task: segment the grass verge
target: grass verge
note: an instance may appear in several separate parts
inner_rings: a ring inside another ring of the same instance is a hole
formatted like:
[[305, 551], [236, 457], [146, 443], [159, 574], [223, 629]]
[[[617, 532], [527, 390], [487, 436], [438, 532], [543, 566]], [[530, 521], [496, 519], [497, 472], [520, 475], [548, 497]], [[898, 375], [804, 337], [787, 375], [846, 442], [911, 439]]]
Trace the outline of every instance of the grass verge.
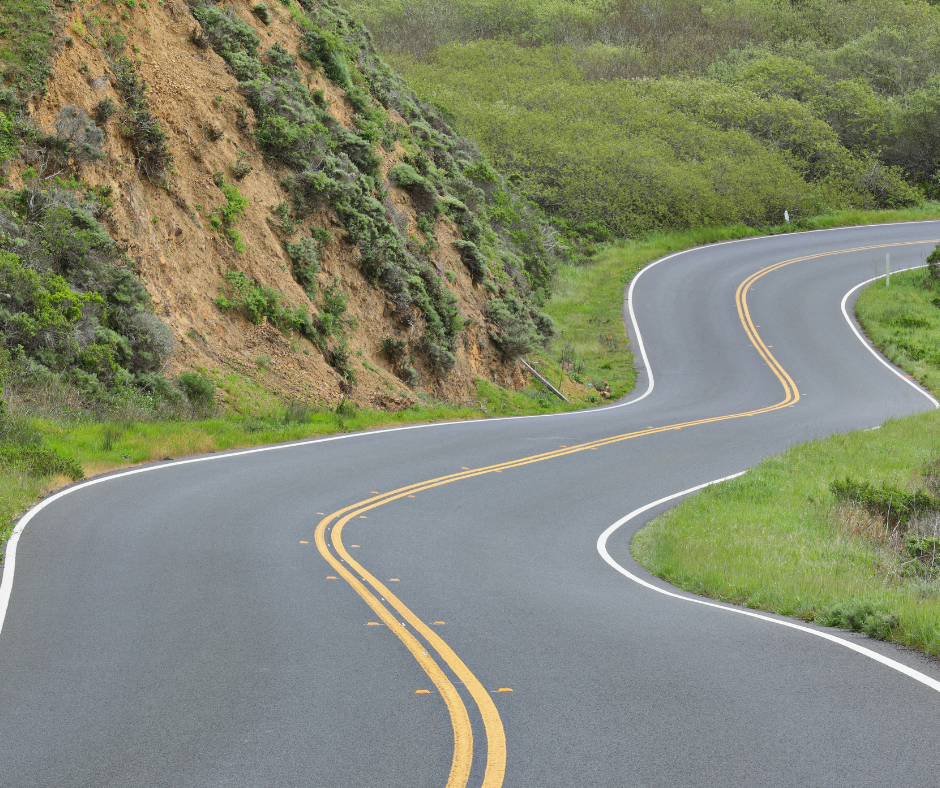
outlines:
[[[940, 516], [928, 506], [909, 523], [873, 510], [861, 501], [840, 499], [829, 485], [850, 478], [877, 490], [936, 495], [935, 470], [940, 452], [940, 412], [935, 411], [886, 423], [878, 430], [853, 432], [803, 444], [764, 461], [742, 477], [702, 491], [640, 530], [632, 543], [633, 556], [651, 572], [686, 590], [755, 608], [858, 631], [940, 656], [940, 568], [935, 547], [940, 546]], [[940, 395], [940, 294], [925, 270], [892, 275], [890, 288], [881, 280], [864, 289], [855, 308], [864, 329], [886, 355]]]

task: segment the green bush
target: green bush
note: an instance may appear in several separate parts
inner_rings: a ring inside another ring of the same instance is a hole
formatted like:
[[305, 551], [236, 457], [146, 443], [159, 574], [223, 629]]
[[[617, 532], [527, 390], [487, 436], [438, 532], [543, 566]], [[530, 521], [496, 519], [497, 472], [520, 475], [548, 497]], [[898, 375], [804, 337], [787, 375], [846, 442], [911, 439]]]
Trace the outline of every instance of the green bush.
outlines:
[[306, 33], [301, 38], [300, 54], [312, 63], [322, 66], [327, 77], [334, 83], [345, 89], [349, 89], [353, 85], [347, 61], [347, 48], [337, 34], [331, 31], [321, 29]]
[[32, 476], [39, 477], [62, 475], [76, 481], [84, 478], [84, 472], [80, 464], [73, 458], [64, 456], [50, 448], [41, 445], [0, 443], [0, 466], [20, 470]]
[[413, 198], [417, 209], [422, 212], [433, 211], [437, 204], [437, 191], [431, 182], [422, 176], [409, 164], [401, 163], [392, 168], [389, 173], [389, 177], [395, 184], [409, 192]]
[[935, 285], [940, 284], [940, 243], [931, 252], [926, 259], [928, 277], [931, 283]]
[[382, 350], [389, 362], [396, 366], [402, 364], [407, 356], [407, 342], [402, 340], [391, 337], [386, 337], [383, 339]]
[[212, 379], [202, 373], [191, 371], [183, 371], [177, 378], [177, 382], [191, 404], [202, 411], [211, 411], [215, 405], [216, 385]]
[[117, 111], [117, 107], [113, 100], [109, 97], [105, 97], [94, 106], [93, 113], [94, 119], [98, 125], [103, 127], [106, 123]]
[[813, 617], [813, 621], [823, 626], [829, 626], [840, 627], [858, 632], [862, 632], [875, 639], [886, 640], [899, 622], [898, 616], [877, 608], [870, 603], [849, 603], [834, 606], [830, 608], [816, 612]]
[[292, 270], [295, 280], [312, 299], [317, 289], [316, 275], [320, 269], [320, 262], [318, 245], [312, 237], [304, 237], [295, 243], [287, 242], [285, 246], [292, 265]]
[[473, 281], [478, 283], [483, 281], [486, 277], [488, 270], [486, 260], [475, 243], [463, 240], [457, 240], [452, 242], [454, 246], [458, 249], [462, 261], [470, 273]]
[[271, 19], [271, 14], [266, 4], [260, 3], [252, 7], [251, 11], [263, 24], [270, 25]]
[[236, 251], [244, 252], [246, 248], [241, 238], [241, 234], [234, 226], [243, 214], [249, 203], [248, 199], [243, 197], [237, 187], [224, 181], [221, 172], [217, 172], [217, 183], [226, 199], [226, 203], [213, 211], [210, 215], [209, 219], [211, 227], [232, 243]]
[[123, 99], [126, 119], [123, 123], [128, 131], [136, 154], [138, 164], [152, 182], [161, 182], [172, 167], [172, 155], [169, 149], [167, 134], [150, 110], [146, 83], [138, 76], [136, 64], [122, 52], [125, 41], [124, 37], [113, 36], [107, 39], [105, 51], [115, 76], [115, 86]]
[[890, 522], [905, 523], [918, 513], [929, 511], [940, 511], [940, 500], [933, 498], [926, 492], [920, 489], [910, 493], [892, 485], [884, 484], [879, 488], [866, 481], [861, 482], [848, 478], [834, 481], [830, 484], [830, 490], [837, 499], [866, 509]]
[[237, 270], [229, 270], [222, 277], [229, 286], [229, 295], [223, 289], [220, 295], [214, 301], [221, 309], [242, 311], [250, 322], [257, 324], [267, 317], [273, 325], [283, 332], [296, 331], [313, 342], [318, 340], [317, 332], [308, 313], [302, 309], [285, 306], [277, 292]]
[[159, 370], [172, 347], [169, 329], [153, 315], [148, 294], [92, 211], [99, 210], [94, 203], [83, 203], [69, 191], [27, 189], [7, 194], [0, 204], [0, 336], [4, 347], [53, 372], [73, 372], [80, 368], [86, 377], [79, 377], [94, 389], [97, 382], [105, 386], [131, 384], [135, 375]]
[[504, 296], [490, 300], [486, 305], [486, 313], [497, 329], [493, 339], [506, 358], [513, 359], [527, 354], [536, 348], [541, 340], [533, 320], [525, 304], [513, 294], [505, 294]]

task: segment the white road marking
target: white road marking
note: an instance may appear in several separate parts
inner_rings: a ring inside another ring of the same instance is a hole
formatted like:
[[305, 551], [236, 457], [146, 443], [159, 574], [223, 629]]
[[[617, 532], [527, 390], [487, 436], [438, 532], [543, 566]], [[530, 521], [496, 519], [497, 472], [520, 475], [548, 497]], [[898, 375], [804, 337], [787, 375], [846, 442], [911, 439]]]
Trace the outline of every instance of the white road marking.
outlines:
[[598, 538], [597, 549], [603, 560], [620, 573], [634, 582], [657, 593], [679, 600], [712, 608], [729, 613], [745, 616], [798, 631], [821, 638], [854, 651], [921, 683], [935, 691], [940, 692], [940, 682], [910, 667], [870, 649], [830, 633], [783, 619], [777, 618], [740, 608], [704, 600], [661, 588], [635, 575], [614, 560], [607, 550], [607, 542], [610, 536], [626, 523], [643, 513], [659, 505], [701, 490], [709, 486], [739, 477], [747, 472], [742, 472], [695, 486], [652, 502], [631, 512], [607, 528]]
[[[895, 375], [928, 399], [936, 408], [940, 408], [940, 402], [927, 391], [916, 381], [907, 376], [888, 361], [870, 344], [857, 328], [854, 320], [850, 318], [846, 307], [848, 298], [859, 288], [886, 277], [882, 276], [874, 277], [858, 284], [846, 293], [841, 302], [841, 310], [846, 321], [858, 339], [875, 358]], [[925, 267], [926, 266], [915, 266], [892, 272], [896, 274]]]

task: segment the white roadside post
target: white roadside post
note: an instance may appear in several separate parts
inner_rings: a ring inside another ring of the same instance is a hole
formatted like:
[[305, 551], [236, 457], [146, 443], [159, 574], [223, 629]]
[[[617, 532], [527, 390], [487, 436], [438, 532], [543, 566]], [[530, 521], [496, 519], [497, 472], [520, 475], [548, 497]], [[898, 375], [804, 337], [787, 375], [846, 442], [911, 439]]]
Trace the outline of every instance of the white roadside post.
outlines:
[[890, 254], [886, 254], [886, 287], [890, 287]]

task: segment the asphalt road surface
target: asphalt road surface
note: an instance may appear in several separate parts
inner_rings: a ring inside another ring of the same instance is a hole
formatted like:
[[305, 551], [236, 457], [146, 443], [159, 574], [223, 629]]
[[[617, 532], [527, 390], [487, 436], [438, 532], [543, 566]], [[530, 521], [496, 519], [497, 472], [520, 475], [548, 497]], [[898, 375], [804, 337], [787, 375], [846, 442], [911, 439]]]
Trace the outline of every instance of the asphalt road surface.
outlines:
[[[633, 396], [622, 404], [577, 413], [387, 430], [151, 466], [77, 486], [33, 515], [16, 546], [14, 582], [8, 555], [3, 583], [12, 593], [0, 636], [0, 784], [6, 788], [278, 788], [651, 787], [920, 786], [937, 784], [940, 666], [915, 653], [832, 629], [842, 642], [755, 618], [665, 595], [631, 580], [598, 553], [598, 536], [630, 511], [695, 485], [738, 472], [796, 442], [932, 408], [934, 404], [870, 353], [845, 321], [839, 303], [853, 286], [883, 271], [887, 251], [895, 268], [920, 264], [940, 237], [940, 222], [923, 222], [781, 236], [706, 247], [666, 259], [634, 280], [632, 341], [639, 326], [648, 360]], [[658, 589], [669, 589], [631, 561], [630, 536], [669, 503], [648, 510], [610, 534], [604, 545], [612, 562]], [[845, 646], [848, 642], [897, 661], [894, 667]]]

